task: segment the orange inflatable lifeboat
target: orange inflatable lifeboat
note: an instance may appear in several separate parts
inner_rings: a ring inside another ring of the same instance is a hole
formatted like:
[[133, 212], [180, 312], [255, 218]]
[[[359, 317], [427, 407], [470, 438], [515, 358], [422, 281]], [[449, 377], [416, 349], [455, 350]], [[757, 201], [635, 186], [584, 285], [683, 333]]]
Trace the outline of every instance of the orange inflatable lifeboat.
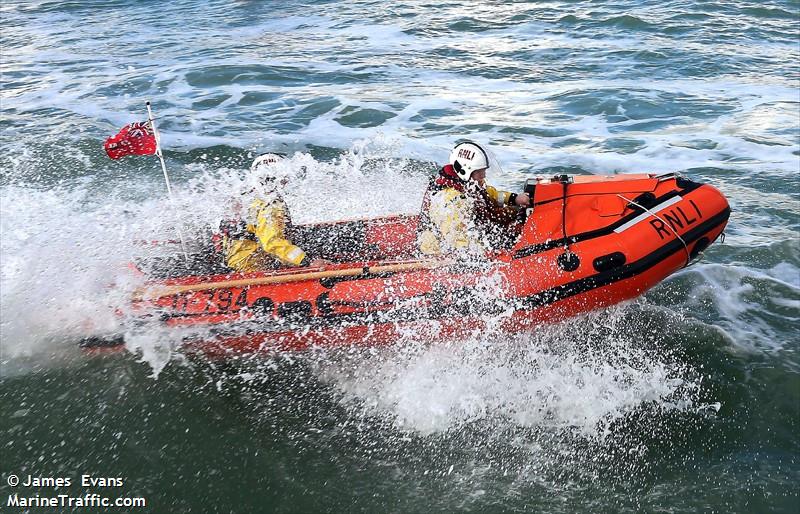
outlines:
[[727, 200], [717, 189], [673, 174], [611, 176], [565, 176], [529, 180], [525, 187], [534, 204], [520, 221], [521, 233], [512, 248], [495, 252], [478, 262], [455, 261], [449, 258], [419, 258], [417, 247], [417, 217], [408, 215], [298, 227], [298, 238], [325, 241], [326, 257], [338, 263], [321, 268], [292, 268], [260, 273], [214, 273], [152, 280], [135, 295], [134, 308], [142, 316], [172, 326], [203, 326], [204, 337], [184, 343], [204, 353], [252, 352], [339, 345], [371, 345], [391, 343], [410, 331], [445, 339], [488, 328], [511, 333], [636, 297], [686, 265], [720, 236], [731, 214]]

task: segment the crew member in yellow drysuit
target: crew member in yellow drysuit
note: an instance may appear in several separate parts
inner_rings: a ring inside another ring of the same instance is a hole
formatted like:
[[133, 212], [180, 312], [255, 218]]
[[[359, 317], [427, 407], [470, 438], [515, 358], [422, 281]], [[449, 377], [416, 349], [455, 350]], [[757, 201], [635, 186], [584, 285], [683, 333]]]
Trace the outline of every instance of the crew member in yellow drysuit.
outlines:
[[486, 250], [509, 246], [517, 236], [514, 227], [516, 208], [527, 208], [531, 203], [527, 193], [517, 194], [498, 190], [485, 183], [486, 171], [490, 165], [487, 152], [476, 143], [467, 141], [457, 144], [450, 156], [450, 163], [444, 166], [430, 184], [424, 196], [420, 219], [420, 231], [418, 241], [422, 253], [427, 255], [450, 254], [483, 255]]
[[272, 153], [267, 153], [256, 158], [251, 167], [251, 172], [258, 175], [262, 187], [257, 196], [249, 206], [243, 220], [224, 221], [221, 225], [223, 240], [222, 246], [227, 266], [237, 271], [248, 272], [275, 268], [279, 266], [303, 266], [323, 264], [323, 261], [310, 261], [304, 250], [291, 242], [286, 236], [287, 229], [291, 229], [291, 221], [287, 207], [280, 193], [286, 179], [278, 177], [285, 174], [279, 168], [282, 156]]

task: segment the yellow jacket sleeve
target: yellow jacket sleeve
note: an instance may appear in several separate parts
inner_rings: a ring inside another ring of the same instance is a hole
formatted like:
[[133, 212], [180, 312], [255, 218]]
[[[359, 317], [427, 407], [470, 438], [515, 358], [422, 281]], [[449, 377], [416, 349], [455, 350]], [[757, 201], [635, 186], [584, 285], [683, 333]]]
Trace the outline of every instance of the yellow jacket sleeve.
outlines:
[[498, 206], [503, 207], [508, 206], [511, 195], [511, 192], [502, 191], [498, 190], [492, 186], [486, 184], [485, 189], [488, 195]]
[[290, 265], [299, 266], [306, 256], [305, 252], [285, 238], [284, 233], [285, 229], [286, 207], [282, 201], [275, 201], [269, 204], [262, 203], [258, 208], [254, 232], [263, 251], [284, 263]]

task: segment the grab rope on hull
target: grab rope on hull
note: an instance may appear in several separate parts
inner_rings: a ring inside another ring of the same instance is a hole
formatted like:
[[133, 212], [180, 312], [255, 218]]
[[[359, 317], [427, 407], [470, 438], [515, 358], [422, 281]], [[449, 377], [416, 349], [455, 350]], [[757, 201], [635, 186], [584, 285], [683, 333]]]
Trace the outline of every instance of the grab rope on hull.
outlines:
[[641, 209], [662, 222], [676, 237], [680, 241], [684, 248], [686, 255], [686, 261], [683, 267], [688, 266], [691, 260], [691, 254], [685, 241], [669, 223], [653, 211], [633, 200], [631, 200], [620, 194], [617, 194], [618, 197]]

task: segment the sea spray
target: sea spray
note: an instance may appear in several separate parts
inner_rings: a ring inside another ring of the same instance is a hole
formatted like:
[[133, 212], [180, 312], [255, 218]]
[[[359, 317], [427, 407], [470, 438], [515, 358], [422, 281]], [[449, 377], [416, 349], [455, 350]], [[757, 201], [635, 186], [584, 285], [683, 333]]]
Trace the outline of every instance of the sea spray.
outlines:
[[2, 270], [2, 321], [4, 358], [45, 353], [59, 346], [76, 345], [76, 338], [96, 334], [112, 333], [120, 328], [114, 310], [126, 297], [125, 292], [133, 289], [137, 281], [125, 266], [131, 257], [128, 226], [131, 221], [122, 208], [114, 206], [114, 200], [107, 197], [107, 202], [87, 211], [85, 204], [88, 193], [84, 190], [67, 190], [59, 188], [45, 191], [24, 187], [10, 187], [3, 190], [1, 222], [3, 263]]
[[389, 416], [397, 428], [424, 433], [436, 433], [455, 429], [474, 422], [502, 423], [559, 430], [568, 428], [587, 435], [605, 435], [613, 423], [651, 402], [665, 409], [692, 409], [700, 385], [696, 373], [675, 359], [668, 348], [660, 348], [634, 331], [635, 322], [625, 316], [637, 317], [637, 309], [619, 307], [556, 325], [543, 325], [530, 332], [514, 336], [480, 333], [473, 338], [428, 345], [405, 344], [360, 358], [348, 359], [343, 368], [318, 362], [324, 377], [342, 391], [342, 401], [365, 416]]

